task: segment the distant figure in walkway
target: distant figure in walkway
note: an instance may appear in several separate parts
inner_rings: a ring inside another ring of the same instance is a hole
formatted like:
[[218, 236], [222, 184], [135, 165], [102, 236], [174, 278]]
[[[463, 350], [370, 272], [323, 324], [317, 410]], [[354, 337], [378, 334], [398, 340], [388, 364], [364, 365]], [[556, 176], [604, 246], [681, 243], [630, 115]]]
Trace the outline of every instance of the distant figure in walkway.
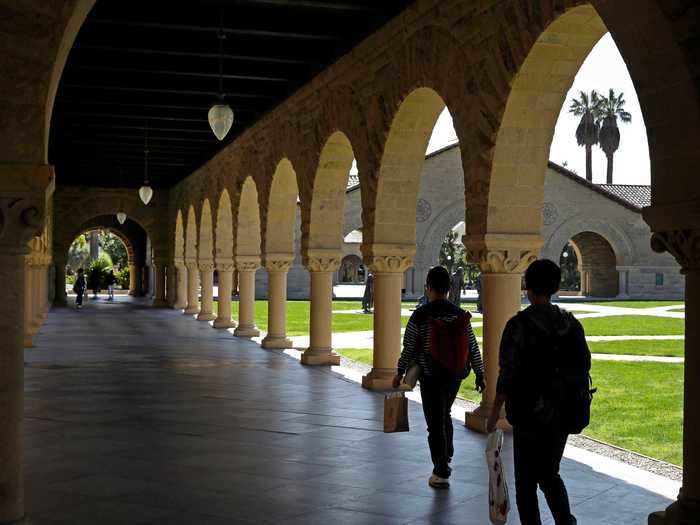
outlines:
[[86, 283], [83, 270], [84, 269], [80, 268], [74, 285], [73, 290], [76, 294], [76, 304], [78, 308], [82, 308], [83, 298], [84, 293], [85, 295]]
[[[507, 418], [513, 427], [513, 437], [516, 501], [522, 524], [541, 525], [538, 503], [537, 488], [542, 490], [557, 525], [571, 525], [577, 522], [571, 513], [567, 490], [559, 474], [560, 464], [569, 433], [579, 432], [587, 425], [590, 412], [589, 374], [591, 358], [582, 326], [571, 314], [551, 304], [551, 296], [558, 292], [561, 275], [559, 267], [551, 260], [539, 260], [530, 265], [525, 274], [526, 288], [531, 305], [508, 321], [502, 336], [500, 351], [500, 371], [497, 387], [497, 397], [487, 424], [488, 431], [494, 431], [505, 401]], [[572, 395], [571, 385], [576, 385], [575, 394], [582, 390], [584, 396]]]
[[477, 292], [477, 313], [483, 313], [482, 298], [482, 280], [481, 273], [475, 278], [475, 288]]
[[114, 298], [114, 287], [117, 281], [116, 277], [111, 269], [107, 277], [106, 282], [108, 289], [108, 300], [113, 302]]
[[480, 392], [485, 388], [483, 364], [477, 341], [470, 324], [470, 315], [447, 300], [450, 284], [450, 275], [444, 267], [438, 266], [428, 271], [425, 293], [429, 302], [415, 310], [409, 320], [405, 332], [402, 352], [397, 365], [397, 374], [393, 380], [393, 387], [398, 388], [407, 369], [415, 365], [420, 366], [419, 379], [423, 410], [428, 429], [428, 442], [434, 468], [428, 484], [434, 488], [448, 488], [451, 471], [449, 464], [454, 454], [451, 409], [463, 379], [467, 377], [472, 368], [476, 373], [476, 390]]
[[459, 267], [453, 275], [451, 280], [449, 292], [448, 300], [454, 304], [454, 305], [459, 307], [461, 303], [461, 294], [464, 284], [464, 271], [462, 267]]
[[97, 300], [97, 295], [100, 290], [100, 279], [101, 281], [100, 269], [96, 267], [91, 269], [90, 274], [88, 280], [88, 288], [93, 290], [93, 298]]
[[364, 313], [369, 313], [372, 311], [374, 298], [373, 289], [373, 282], [374, 278], [372, 273], [369, 273], [366, 280], [364, 294], [362, 300], [362, 308]]

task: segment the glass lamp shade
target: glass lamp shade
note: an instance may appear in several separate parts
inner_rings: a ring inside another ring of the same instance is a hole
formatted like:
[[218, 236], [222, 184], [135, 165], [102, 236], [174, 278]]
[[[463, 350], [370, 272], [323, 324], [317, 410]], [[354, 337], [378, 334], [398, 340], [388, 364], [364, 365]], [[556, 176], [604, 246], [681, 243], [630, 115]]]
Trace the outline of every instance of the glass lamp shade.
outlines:
[[145, 205], [148, 205], [153, 195], [153, 190], [148, 184], [144, 184], [139, 190], [139, 195], [141, 199]]
[[219, 141], [223, 140], [231, 128], [234, 120], [234, 114], [231, 108], [225, 104], [217, 104], [212, 106], [208, 113], [208, 119], [211, 129]]
[[116, 214], [117, 219], [120, 224], [124, 224], [125, 221], [127, 217], [126, 213], [122, 211], [121, 211]]

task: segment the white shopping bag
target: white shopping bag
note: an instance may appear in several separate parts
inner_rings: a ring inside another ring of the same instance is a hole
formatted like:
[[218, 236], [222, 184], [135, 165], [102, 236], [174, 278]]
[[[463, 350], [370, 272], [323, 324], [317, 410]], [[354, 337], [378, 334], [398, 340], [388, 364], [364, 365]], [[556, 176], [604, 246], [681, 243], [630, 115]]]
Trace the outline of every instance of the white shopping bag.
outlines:
[[510, 507], [507, 485], [502, 465], [502, 460], [501, 456], [503, 441], [503, 431], [499, 429], [489, 434], [487, 439], [486, 458], [489, 471], [489, 513], [491, 523], [495, 525], [504, 525], [507, 521], [507, 517]]

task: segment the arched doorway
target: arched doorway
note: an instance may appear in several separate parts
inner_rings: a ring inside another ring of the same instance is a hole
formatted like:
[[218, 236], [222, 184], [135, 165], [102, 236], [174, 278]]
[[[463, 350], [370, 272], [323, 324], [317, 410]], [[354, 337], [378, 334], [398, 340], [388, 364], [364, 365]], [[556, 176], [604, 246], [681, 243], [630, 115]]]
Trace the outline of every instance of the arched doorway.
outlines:
[[[573, 265], [566, 260], [575, 258], [578, 275], [578, 290], [582, 296], [593, 297], [616, 297], [619, 292], [619, 279], [615, 252], [609, 241], [599, 234], [590, 231], [579, 233], [572, 238], [569, 244], [563, 250], [559, 261], [562, 267], [568, 269]], [[575, 290], [576, 278], [574, 273], [572, 281]]]

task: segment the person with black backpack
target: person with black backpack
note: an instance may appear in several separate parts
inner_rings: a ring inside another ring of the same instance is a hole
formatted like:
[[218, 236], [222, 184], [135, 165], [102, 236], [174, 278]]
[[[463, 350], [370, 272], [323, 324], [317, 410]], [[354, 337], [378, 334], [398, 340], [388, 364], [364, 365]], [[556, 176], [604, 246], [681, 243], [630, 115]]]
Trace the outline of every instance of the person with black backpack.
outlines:
[[454, 454], [451, 409], [462, 382], [473, 368], [476, 375], [476, 388], [480, 393], [485, 387], [483, 364], [477, 341], [470, 324], [470, 314], [446, 300], [450, 289], [450, 275], [444, 267], [436, 266], [427, 273], [425, 294], [429, 302], [416, 309], [409, 320], [404, 334], [403, 349], [397, 367], [397, 374], [393, 380], [393, 388], [398, 388], [406, 371], [413, 367], [419, 367], [418, 373], [423, 410], [428, 429], [428, 442], [434, 468], [428, 484], [434, 488], [448, 488], [451, 471], [449, 464]]
[[553, 261], [544, 259], [533, 262], [526, 271], [525, 280], [530, 306], [509, 320], [502, 335], [499, 362], [500, 367], [496, 399], [486, 428], [490, 433], [495, 429], [504, 403], [508, 422], [513, 426], [513, 439], [516, 501], [522, 525], [541, 525], [537, 493], [538, 484], [543, 493], [557, 525], [576, 525], [576, 519], [571, 513], [567, 490], [559, 474], [560, 464], [569, 434], [581, 432], [589, 423], [591, 402], [594, 391], [590, 389], [590, 374], [591, 358], [582, 326], [574, 316], [551, 303], [551, 298], [559, 289], [561, 271]]

